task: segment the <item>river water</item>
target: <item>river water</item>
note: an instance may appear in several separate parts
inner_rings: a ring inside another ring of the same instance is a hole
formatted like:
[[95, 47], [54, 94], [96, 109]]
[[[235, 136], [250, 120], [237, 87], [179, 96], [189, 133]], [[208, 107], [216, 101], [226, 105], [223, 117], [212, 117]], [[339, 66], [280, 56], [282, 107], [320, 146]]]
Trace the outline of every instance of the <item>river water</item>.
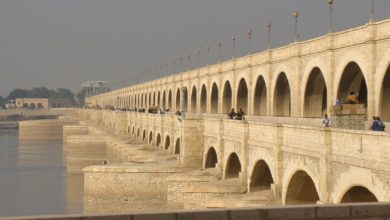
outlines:
[[18, 129], [0, 129], [0, 217], [9, 216], [24, 216], [37, 215], [82, 213], [83, 207], [83, 184], [81, 175], [67, 175], [63, 160], [62, 141], [51, 141], [28, 143], [18, 143]]

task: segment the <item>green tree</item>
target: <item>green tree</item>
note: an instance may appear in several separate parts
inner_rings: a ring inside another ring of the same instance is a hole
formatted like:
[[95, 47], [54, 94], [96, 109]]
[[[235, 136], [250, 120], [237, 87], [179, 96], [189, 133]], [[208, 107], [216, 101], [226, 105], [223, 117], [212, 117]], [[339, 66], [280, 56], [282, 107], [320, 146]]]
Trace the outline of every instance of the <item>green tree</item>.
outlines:
[[13, 100], [17, 98], [25, 98], [29, 97], [29, 91], [22, 89], [15, 89], [11, 91], [7, 97], [7, 100]]
[[6, 99], [1, 96], [0, 97], [0, 109], [4, 108], [7, 101], [7, 99]]
[[77, 96], [78, 105], [81, 107], [83, 107], [85, 103], [85, 89], [82, 89], [82, 90], [78, 92], [76, 96]]

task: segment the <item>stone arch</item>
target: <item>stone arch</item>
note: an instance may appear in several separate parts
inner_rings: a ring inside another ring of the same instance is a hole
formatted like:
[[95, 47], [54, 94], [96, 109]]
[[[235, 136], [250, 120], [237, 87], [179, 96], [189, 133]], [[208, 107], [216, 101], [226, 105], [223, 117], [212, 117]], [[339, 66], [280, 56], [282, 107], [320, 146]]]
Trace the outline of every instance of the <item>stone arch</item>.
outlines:
[[165, 109], [166, 109], [167, 105], [166, 107], [166, 91], [164, 90], [162, 94], [163, 94], [162, 97], [162, 108]]
[[311, 71], [305, 87], [304, 104], [304, 117], [321, 118], [324, 112], [326, 114], [327, 104], [327, 88], [324, 76], [320, 68], [316, 67]]
[[168, 95], [168, 108], [173, 109], [172, 94], [172, 92], [170, 88]]
[[160, 133], [158, 133], [156, 139], [156, 147], [159, 147], [161, 143], [161, 137]]
[[233, 106], [232, 103], [232, 89], [231, 85], [229, 81], [226, 81], [223, 88], [222, 106], [222, 112], [224, 112], [226, 113], [230, 111]]
[[192, 112], [196, 112], [197, 110], [197, 91], [195, 85], [192, 87], [191, 98], [190, 104], [191, 108], [190, 112], [191, 111]]
[[161, 96], [160, 91], [158, 91], [157, 96], [157, 107], [159, 108], [161, 107], [160, 103], [161, 105], [160, 99], [161, 101]]
[[181, 151], [180, 146], [180, 138], [177, 138], [176, 141], [175, 145], [175, 149], [174, 154], [180, 154], [180, 149]]
[[168, 134], [165, 139], [164, 149], [167, 150], [169, 149], [170, 145], [170, 138]]
[[238, 178], [241, 171], [241, 163], [239, 159], [239, 158], [236, 153], [231, 153], [227, 161], [226, 167], [225, 171], [226, 169], [225, 175], [225, 179], [234, 178]]
[[217, 162], [218, 164], [218, 159], [217, 154], [214, 147], [210, 147], [206, 155], [205, 164], [205, 168], [211, 168], [216, 167]]
[[135, 136], [135, 127], [133, 125], [132, 132], [132, 136]]
[[152, 106], [156, 106], [156, 93], [154, 90], [153, 95], [152, 102]]
[[237, 109], [242, 108], [245, 113], [248, 113], [248, 88], [247, 84], [245, 80], [245, 78], [241, 78], [238, 85], [237, 92], [237, 97], [236, 101], [237, 105]]
[[218, 91], [218, 87], [216, 83], [213, 83], [211, 91], [210, 100], [210, 113], [218, 113], [218, 105], [219, 101], [218, 98], [219, 96]]
[[338, 82], [337, 97], [339, 99], [346, 99], [350, 92], [353, 92], [358, 95], [359, 103], [360, 103], [364, 104], [366, 108], [367, 106], [368, 92], [367, 87], [366, 80], [362, 71], [360, 67], [356, 62], [352, 61], [347, 64], [342, 73], [339, 83]]
[[140, 136], [140, 128], [138, 128], [137, 131], [137, 136], [135, 137], [139, 138]]
[[316, 204], [319, 199], [320, 201], [318, 192], [312, 178], [306, 172], [302, 170], [297, 170], [291, 178], [288, 184], [285, 200], [285, 204]]
[[378, 200], [376, 197], [370, 190], [363, 186], [354, 186], [350, 188], [345, 192], [340, 202], [341, 203], [348, 203], [367, 202], [378, 202]]
[[274, 94], [273, 115], [276, 116], [287, 117], [291, 115], [291, 92], [289, 82], [287, 77], [285, 73], [281, 72], [278, 77], [275, 85], [274, 92]]
[[253, 102], [254, 111], [253, 111], [255, 115], [267, 115], [267, 87], [263, 76], [261, 75], [259, 76], [258, 76], [255, 87], [253, 99], [254, 99]]
[[149, 133], [149, 143], [152, 143], [153, 139], [153, 133], [151, 130]]
[[206, 113], [207, 111], [207, 90], [205, 85], [203, 84], [201, 88], [200, 99], [200, 110], [202, 113]]
[[37, 108], [39, 109], [43, 109], [44, 107], [42, 103], [37, 103]]
[[152, 106], [152, 95], [149, 91], [149, 104], [148, 102], [149, 108]]
[[142, 92], [141, 97], [141, 103], [140, 107], [143, 108], [144, 108], [144, 95]]
[[35, 109], [36, 107], [35, 103], [30, 103], [29, 108], [31, 109]]
[[254, 167], [253, 171], [251, 176], [250, 189], [251, 192], [258, 191], [267, 190], [271, 189], [271, 184], [275, 183], [274, 182], [270, 169], [267, 163], [263, 160], [259, 160]]
[[390, 121], [390, 65], [389, 65], [383, 78], [381, 84], [382, 85], [381, 88], [379, 102], [379, 109], [378, 113], [384, 121]]
[[145, 141], [146, 139], [146, 130], [144, 129], [143, 131], [143, 135], [142, 140]]
[[182, 104], [182, 108], [181, 111], [187, 112], [188, 110], [188, 91], [187, 87], [182, 87], [182, 89], [181, 93], [183, 93], [182, 96], [183, 100], [181, 100]]
[[176, 93], [176, 106], [175, 104], [176, 110], [181, 110], [180, 107], [180, 100], [181, 102], [180, 97], [180, 90], [181, 89], [177, 88]]

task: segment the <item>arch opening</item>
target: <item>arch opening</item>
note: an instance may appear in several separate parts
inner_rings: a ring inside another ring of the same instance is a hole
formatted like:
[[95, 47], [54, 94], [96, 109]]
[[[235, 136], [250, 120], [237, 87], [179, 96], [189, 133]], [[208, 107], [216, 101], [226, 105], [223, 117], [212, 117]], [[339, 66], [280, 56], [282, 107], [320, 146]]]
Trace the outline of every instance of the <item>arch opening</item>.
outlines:
[[389, 66], [383, 79], [381, 91], [380, 104], [380, 114], [381, 118], [385, 121], [390, 121], [390, 66]]
[[156, 147], [159, 147], [161, 143], [161, 138], [160, 134], [158, 134], [156, 140]]
[[210, 110], [211, 113], [218, 113], [218, 88], [216, 83], [214, 83], [212, 87], [211, 93], [210, 106], [211, 109]]
[[344, 70], [338, 86], [338, 90], [337, 97], [339, 99], [347, 99], [347, 96], [351, 93], [349, 92], [353, 92], [358, 96], [358, 100], [360, 104], [364, 104], [365, 107], [367, 107], [367, 90], [366, 81], [365, 79], [362, 71], [358, 64], [354, 62], [350, 62], [345, 68]]
[[244, 78], [242, 78], [239, 83], [239, 84], [237, 92], [237, 109], [242, 108], [245, 113], [248, 113], [248, 89], [247, 84]]
[[180, 106], [180, 100], [181, 102], [180, 97], [180, 91], [179, 87], [176, 91], [176, 109], [177, 111], [181, 111]]
[[173, 91], [169, 90], [168, 99], [168, 108], [173, 109], [172, 96], [172, 92]]
[[267, 190], [271, 189], [271, 184], [275, 183], [274, 182], [269, 167], [264, 160], [259, 160], [256, 164], [252, 173], [250, 186], [250, 190], [251, 192], [258, 191]]
[[196, 88], [197, 87], [193, 86], [191, 94], [191, 103], [190, 101], [191, 108], [191, 112], [195, 112], [197, 111], [196, 107], [197, 109], [197, 93]]
[[343, 196], [340, 202], [341, 203], [350, 203], [369, 202], [378, 202], [378, 201], [374, 194], [366, 188], [362, 186], [353, 186], [355, 187], [351, 187]]
[[216, 167], [216, 165], [218, 162], [218, 160], [216, 152], [214, 148], [215, 147], [211, 147], [208, 151], [206, 155], [205, 168], [212, 168]]
[[176, 154], [180, 154], [180, 138], [179, 137], [176, 141], [174, 154], [175, 153]]
[[161, 98], [160, 91], [158, 91], [157, 100], [157, 107], [159, 108], [161, 107], [160, 103], [161, 104], [160, 102]]
[[202, 85], [200, 97], [200, 110], [202, 113], [206, 113], [207, 111], [207, 93], [206, 86], [204, 85]]
[[231, 110], [232, 106], [232, 91], [231, 86], [229, 81], [226, 81], [225, 85], [224, 86], [223, 96], [222, 103], [223, 112], [227, 113]]
[[254, 114], [257, 115], [267, 115], [267, 90], [264, 78], [263, 76], [259, 76], [257, 80], [255, 88], [254, 101]]
[[315, 185], [311, 177], [304, 171], [300, 170], [294, 174], [289, 183], [287, 190], [285, 203], [288, 204], [316, 204], [319, 200], [319, 196], [316, 189]]
[[140, 136], [140, 129], [138, 127], [137, 132], [137, 138], [141, 137]]
[[166, 136], [165, 141], [164, 149], [167, 150], [169, 149], [170, 145], [170, 137], [168, 136]]
[[241, 171], [241, 164], [239, 159], [236, 153], [232, 153], [229, 157], [226, 167], [225, 179], [234, 178], [238, 178]]
[[153, 134], [151, 130], [149, 133], [149, 143], [152, 143], [153, 139]]
[[143, 130], [143, 135], [142, 140], [145, 141], [146, 139], [146, 130]]
[[307, 82], [305, 90], [304, 105], [304, 117], [318, 118], [322, 118], [323, 113], [326, 113], [327, 105], [327, 89], [324, 77], [322, 71], [316, 66], [311, 72]]
[[291, 99], [290, 88], [288, 80], [286, 75], [283, 71], [278, 77], [276, 85], [274, 92], [274, 104], [273, 108], [274, 116], [287, 117], [291, 115]]

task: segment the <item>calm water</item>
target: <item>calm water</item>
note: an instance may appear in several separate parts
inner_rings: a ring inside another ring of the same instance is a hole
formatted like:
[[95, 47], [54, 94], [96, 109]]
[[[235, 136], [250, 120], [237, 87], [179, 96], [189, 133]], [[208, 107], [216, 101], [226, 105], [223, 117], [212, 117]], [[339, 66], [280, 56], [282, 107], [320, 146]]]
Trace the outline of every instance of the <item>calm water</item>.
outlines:
[[9, 216], [34, 215], [60, 214], [71, 213], [81, 213], [83, 200], [82, 190], [82, 176], [78, 175], [66, 175], [66, 169], [63, 165], [62, 142], [50, 142], [18, 143], [18, 130], [14, 129], [0, 129], [0, 217]]

